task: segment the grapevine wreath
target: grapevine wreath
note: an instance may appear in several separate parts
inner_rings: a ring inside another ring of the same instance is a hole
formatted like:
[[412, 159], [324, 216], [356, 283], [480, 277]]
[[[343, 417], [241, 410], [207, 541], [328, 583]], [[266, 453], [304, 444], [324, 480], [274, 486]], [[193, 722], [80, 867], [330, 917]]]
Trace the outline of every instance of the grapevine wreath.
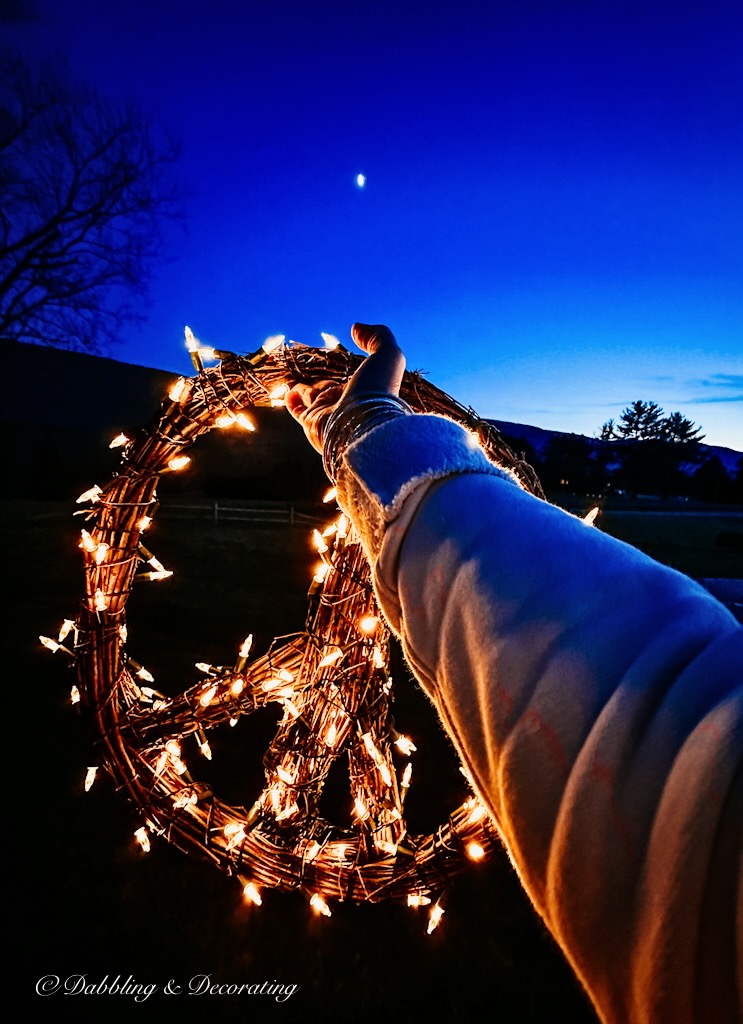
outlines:
[[[369, 566], [351, 524], [342, 513], [324, 531], [313, 531], [321, 562], [311, 582], [305, 628], [288, 639], [274, 640], [266, 653], [251, 660], [249, 636], [231, 666], [201, 666], [203, 677], [178, 696], [165, 696], [152, 687], [153, 676], [129, 654], [126, 606], [134, 585], [172, 575], [144, 545], [143, 534], [157, 512], [157, 485], [162, 474], [180, 471], [190, 460], [185, 452], [197, 437], [217, 427], [253, 428], [250, 407], [281, 404], [281, 396], [297, 382], [347, 381], [362, 359], [339, 345], [319, 349], [272, 338], [250, 356], [204, 349], [186, 329], [187, 343], [197, 373], [175, 381], [150, 425], [133, 440], [122, 434], [111, 443], [123, 453], [119, 471], [104, 487], [95, 486], [80, 496], [85, 592], [76, 620], [66, 620], [57, 639], [41, 637], [45, 646], [74, 658], [77, 680], [71, 695], [91, 720], [100, 766], [88, 769], [86, 789], [103, 769], [136, 807], [142, 826], [134, 833], [145, 851], [158, 836], [189, 854], [204, 858], [240, 882], [246, 899], [260, 904], [262, 888], [304, 891], [314, 911], [330, 916], [333, 901], [400, 901], [412, 906], [430, 905], [429, 932], [444, 913], [440, 901], [450, 879], [468, 862], [487, 855], [497, 837], [484, 807], [472, 795], [431, 835], [409, 835], [404, 815], [414, 744], [393, 729], [388, 630], [373, 595]], [[199, 778], [191, 757], [211, 756], [207, 732], [271, 703], [284, 713], [264, 757], [265, 787], [249, 807], [227, 805]], [[405, 372], [400, 394], [415, 411], [440, 413], [465, 425], [490, 459], [511, 469], [529, 492], [543, 495], [534, 471], [512, 452], [495, 429], [414, 372]], [[347, 757], [353, 824], [340, 828], [318, 815], [320, 796], [334, 760]]]

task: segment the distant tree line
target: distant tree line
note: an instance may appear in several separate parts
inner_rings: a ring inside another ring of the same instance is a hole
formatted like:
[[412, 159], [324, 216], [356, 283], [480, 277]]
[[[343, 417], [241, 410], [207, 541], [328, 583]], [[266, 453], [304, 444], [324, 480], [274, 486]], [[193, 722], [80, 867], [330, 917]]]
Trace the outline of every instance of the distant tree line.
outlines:
[[507, 437], [508, 442], [533, 465], [547, 491], [592, 495], [625, 494], [633, 497], [642, 494], [664, 498], [683, 497], [721, 503], [743, 503], [743, 455], [730, 472], [721, 459], [702, 444], [704, 436], [700, 427], [678, 411], [667, 415], [657, 403], [639, 400], [632, 403], [624, 410], [616, 423], [612, 419], [602, 425], [597, 439], [575, 434], [555, 434], [540, 454], [522, 437]]

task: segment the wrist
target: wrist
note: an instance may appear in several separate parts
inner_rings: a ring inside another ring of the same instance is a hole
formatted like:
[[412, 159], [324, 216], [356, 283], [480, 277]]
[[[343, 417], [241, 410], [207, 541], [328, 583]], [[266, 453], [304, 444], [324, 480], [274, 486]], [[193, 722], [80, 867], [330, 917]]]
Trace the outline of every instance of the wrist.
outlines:
[[410, 415], [413, 411], [408, 404], [398, 397], [385, 392], [365, 392], [359, 395], [346, 398], [330, 416], [324, 424], [322, 443], [323, 463], [328, 477], [335, 483], [339, 466], [345, 452], [350, 445], [380, 424], [399, 417]]

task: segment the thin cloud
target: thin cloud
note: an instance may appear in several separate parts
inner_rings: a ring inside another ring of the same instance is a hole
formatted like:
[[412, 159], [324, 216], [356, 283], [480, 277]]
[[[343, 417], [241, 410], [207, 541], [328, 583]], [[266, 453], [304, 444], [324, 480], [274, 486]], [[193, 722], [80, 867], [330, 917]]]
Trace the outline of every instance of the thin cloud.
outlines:
[[[698, 397], [691, 397], [684, 400], [687, 404], [703, 404], [736, 403], [743, 402], [743, 375], [738, 374], [718, 373], [705, 378], [700, 378], [687, 381], [686, 386], [692, 392], [699, 389], [709, 392]], [[710, 394], [709, 391], [716, 391], [716, 394]], [[731, 389], [736, 393], [730, 394]]]
[[691, 387], [714, 388], [734, 388], [738, 390], [743, 390], [743, 375], [737, 374], [729, 374], [719, 373], [706, 378], [699, 378], [687, 382], [687, 386]]
[[682, 400], [685, 404], [706, 404], [729, 403], [734, 403], [743, 402], [743, 394], [737, 394], [735, 395], [705, 396], [696, 398], [689, 398]]

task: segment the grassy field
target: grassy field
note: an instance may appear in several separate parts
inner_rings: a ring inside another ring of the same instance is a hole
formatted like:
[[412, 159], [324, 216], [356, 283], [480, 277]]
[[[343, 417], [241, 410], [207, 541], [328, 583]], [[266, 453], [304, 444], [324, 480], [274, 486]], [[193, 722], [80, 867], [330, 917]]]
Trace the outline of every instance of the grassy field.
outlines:
[[678, 501], [662, 502], [656, 499], [635, 500], [614, 498], [604, 502], [569, 496], [554, 498], [556, 503], [579, 515], [584, 515], [595, 503], [602, 507], [596, 525], [605, 532], [638, 548], [657, 560], [695, 578], [743, 578], [743, 508]]
[[[7, 693], [19, 693], [30, 710], [21, 730], [32, 754], [20, 776], [20, 801], [44, 832], [45, 842], [18, 844], [14, 878], [23, 897], [17, 929], [29, 994], [35, 977], [46, 973], [131, 974], [162, 986], [171, 976], [183, 982], [201, 972], [221, 981], [276, 980], [300, 985], [300, 994], [287, 1004], [213, 1000], [205, 1010], [210, 1020], [359, 1021], [412, 1015], [463, 1023], [486, 1012], [500, 1024], [535, 1024], [565, 1018], [576, 1024], [596, 1022], [581, 989], [528, 902], [504, 854], [472, 870], [453, 886], [443, 927], [429, 938], [424, 918], [404, 907], [340, 905], [329, 921], [313, 918], [300, 895], [268, 893], [261, 908], [247, 912], [234, 882], [160, 842], [146, 858], [133, 849], [131, 835], [138, 821], [105, 779], [86, 795], [81, 791], [85, 768], [96, 756], [84, 723], [69, 706], [69, 689], [74, 677], [60, 658], [40, 649], [38, 633], [53, 635], [64, 617], [74, 617], [81, 592], [79, 520], [70, 504], [7, 501], [2, 505], [12, 586], [5, 641]], [[272, 637], [302, 629], [313, 556], [307, 528], [215, 525], [208, 520], [166, 519], [157, 519], [147, 544], [176, 575], [169, 581], [137, 587], [128, 609], [131, 654], [151, 669], [161, 690], [176, 693], [195, 680], [195, 661], [229, 664], [247, 631], [254, 633], [256, 653], [265, 650]], [[411, 831], [429, 831], [464, 797], [464, 786], [452, 749], [396, 652], [397, 724], [416, 737], [416, 783], [408, 803]], [[742, 575], [739, 552], [719, 549], [718, 535], [741, 530], [741, 516], [721, 514], [712, 518], [640, 516], [627, 510], [607, 513], [601, 526], [695, 576]], [[261, 756], [275, 724], [271, 716], [214, 735], [215, 761], [203, 771], [224, 798], [249, 803], [262, 785]]]

